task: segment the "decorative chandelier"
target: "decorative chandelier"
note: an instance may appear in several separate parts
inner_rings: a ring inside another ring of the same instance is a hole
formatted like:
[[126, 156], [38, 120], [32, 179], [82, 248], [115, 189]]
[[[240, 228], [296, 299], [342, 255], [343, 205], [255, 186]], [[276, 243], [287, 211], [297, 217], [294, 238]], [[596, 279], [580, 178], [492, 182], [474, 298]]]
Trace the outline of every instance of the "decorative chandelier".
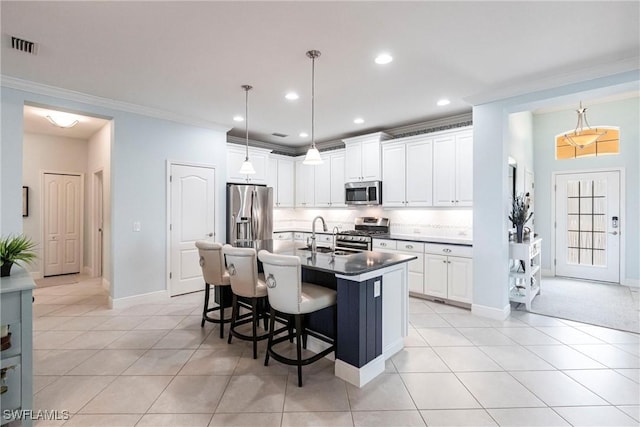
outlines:
[[245, 160], [242, 164], [240, 169], [239, 174], [246, 175], [251, 175], [256, 173], [255, 169], [249, 159], [249, 155], [248, 148], [249, 148], [248, 141], [249, 140], [248, 133], [248, 92], [252, 89], [252, 85], [243, 85], [241, 86], [245, 91], [245, 129], [246, 139], [245, 137], [246, 145], [246, 153]]
[[302, 164], [309, 165], [315, 165], [322, 164], [323, 161], [317, 148], [315, 144], [314, 127], [315, 123], [314, 110], [315, 88], [315, 59], [321, 55], [321, 52], [317, 50], [311, 50], [306, 52], [306, 56], [312, 59], [312, 77], [311, 116], [311, 146], [308, 150], [304, 160]]

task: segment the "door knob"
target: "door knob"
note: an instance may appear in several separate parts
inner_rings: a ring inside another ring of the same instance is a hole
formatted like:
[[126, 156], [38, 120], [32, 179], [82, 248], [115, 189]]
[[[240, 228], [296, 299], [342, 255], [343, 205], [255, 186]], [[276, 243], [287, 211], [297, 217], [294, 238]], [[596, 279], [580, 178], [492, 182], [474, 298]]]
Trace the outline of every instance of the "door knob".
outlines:
[[205, 235], [208, 237], [213, 237], [213, 233], [211, 232]]

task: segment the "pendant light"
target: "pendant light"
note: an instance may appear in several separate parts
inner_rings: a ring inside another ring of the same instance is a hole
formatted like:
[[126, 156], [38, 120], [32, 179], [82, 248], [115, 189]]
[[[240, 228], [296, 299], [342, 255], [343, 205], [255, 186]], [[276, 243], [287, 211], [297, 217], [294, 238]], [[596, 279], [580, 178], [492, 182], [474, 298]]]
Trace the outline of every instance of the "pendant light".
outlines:
[[249, 154], [248, 150], [249, 146], [248, 143], [249, 139], [248, 134], [248, 93], [253, 87], [249, 85], [243, 85], [241, 86], [245, 91], [245, 116], [246, 150], [246, 155], [245, 160], [242, 164], [240, 169], [239, 174], [246, 175], [251, 175], [256, 173], [255, 169], [249, 159]]
[[578, 115], [577, 123], [574, 131], [563, 135], [565, 142], [574, 147], [581, 149], [596, 142], [601, 137], [607, 133], [601, 129], [592, 129], [587, 121], [586, 112], [587, 108], [583, 107], [581, 101], [579, 107], [576, 111]]
[[315, 59], [321, 55], [321, 52], [317, 50], [311, 50], [306, 52], [306, 56], [312, 59], [312, 86], [311, 107], [312, 105], [311, 114], [311, 146], [308, 150], [304, 160], [302, 164], [309, 165], [315, 165], [322, 164], [323, 161], [317, 148], [316, 149], [314, 134], [314, 114], [315, 84]]

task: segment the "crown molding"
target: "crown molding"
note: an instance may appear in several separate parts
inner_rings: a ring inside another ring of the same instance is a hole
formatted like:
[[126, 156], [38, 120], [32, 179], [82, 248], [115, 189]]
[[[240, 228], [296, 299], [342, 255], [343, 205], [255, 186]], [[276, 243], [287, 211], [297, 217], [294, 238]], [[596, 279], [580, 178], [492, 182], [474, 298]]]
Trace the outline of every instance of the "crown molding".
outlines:
[[[281, 154], [289, 156], [297, 156], [298, 148], [300, 147], [284, 146], [273, 143], [249, 139], [249, 146], [259, 148], [267, 149], [271, 150], [275, 154]], [[244, 146], [246, 142], [245, 138], [229, 135], [227, 135], [227, 143], [238, 144]]]
[[163, 110], [115, 100], [43, 84], [4, 75], [0, 75], [0, 85], [4, 87], [38, 94], [87, 104], [115, 110], [122, 111], [175, 122], [209, 129], [226, 133], [232, 128], [217, 123]]

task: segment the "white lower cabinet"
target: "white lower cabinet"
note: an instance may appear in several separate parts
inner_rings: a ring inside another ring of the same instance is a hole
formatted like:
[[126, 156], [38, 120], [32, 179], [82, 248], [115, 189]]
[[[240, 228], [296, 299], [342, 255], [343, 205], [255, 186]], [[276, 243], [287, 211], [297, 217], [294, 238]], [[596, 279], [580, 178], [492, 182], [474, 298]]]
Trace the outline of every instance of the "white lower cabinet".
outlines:
[[290, 232], [274, 232], [272, 236], [273, 241], [274, 240], [281, 240], [292, 241], [293, 239], [293, 234]]
[[409, 262], [409, 291], [415, 294], [421, 294], [431, 297], [472, 304], [472, 247], [468, 246], [424, 243], [412, 241], [406, 241], [387, 239], [373, 239], [373, 251], [411, 255], [418, 258]]
[[472, 248], [467, 246], [432, 244], [425, 244], [425, 275], [424, 294], [435, 297], [448, 299], [454, 301], [468, 303], [472, 303], [473, 292], [472, 281]]

